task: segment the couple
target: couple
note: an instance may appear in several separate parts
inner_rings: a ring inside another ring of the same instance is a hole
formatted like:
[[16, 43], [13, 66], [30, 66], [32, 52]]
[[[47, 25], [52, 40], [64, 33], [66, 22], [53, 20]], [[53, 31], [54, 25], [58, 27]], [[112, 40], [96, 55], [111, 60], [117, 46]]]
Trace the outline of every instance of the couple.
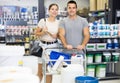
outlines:
[[[41, 38], [40, 43], [42, 44], [39, 44], [45, 48], [56, 47], [58, 47], [57, 43], [57, 39], [58, 37], [61, 41], [63, 45], [63, 47], [64, 47], [69, 50], [74, 49], [72, 48], [77, 48], [77, 50], [82, 51], [80, 50], [84, 49], [89, 40], [90, 36], [89, 33], [88, 24], [87, 20], [81, 17], [76, 14], [77, 10], [77, 6], [76, 2], [72, 0], [67, 3], [67, 7], [68, 17], [67, 17], [59, 23], [58, 19], [57, 21], [56, 18], [57, 14], [58, 16], [58, 12], [59, 8], [57, 4], [52, 4], [50, 5], [48, 11], [49, 9], [49, 17], [44, 19], [41, 19], [38, 24], [38, 28], [36, 30], [35, 35]], [[38, 73], [38, 75], [40, 79], [41, 81], [43, 76], [42, 71], [42, 65], [41, 58], [39, 58]], [[52, 83], [52, 77], [51, 75], [47, 75], [46, 78], [46, 83]]]

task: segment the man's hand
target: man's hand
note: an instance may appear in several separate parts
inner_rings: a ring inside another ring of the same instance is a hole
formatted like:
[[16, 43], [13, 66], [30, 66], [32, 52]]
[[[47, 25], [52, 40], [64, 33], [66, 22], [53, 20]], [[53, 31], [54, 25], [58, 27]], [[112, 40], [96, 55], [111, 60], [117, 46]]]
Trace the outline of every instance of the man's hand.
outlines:
[[71, 45], [70, 45], [63, 46], [69, 50], [73, 49], [73, 46]]
[[85, 48], [85, 45], [78, 45], [77, 48], [77, 50], [81, 50]]

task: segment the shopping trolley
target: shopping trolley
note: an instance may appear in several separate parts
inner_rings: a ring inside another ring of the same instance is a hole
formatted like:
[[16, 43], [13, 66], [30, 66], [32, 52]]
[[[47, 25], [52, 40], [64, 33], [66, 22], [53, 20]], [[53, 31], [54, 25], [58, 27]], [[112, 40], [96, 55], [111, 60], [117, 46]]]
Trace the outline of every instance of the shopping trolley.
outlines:
[[[61, 67], [66, 67], [68, 63], [69, 64], [74, 64], [72, 63], [71, 54], [67, 53], [64, 53], [65, 48], [61, 47], [55, 47], [53, 48], [45, 48], [43, 52], [43, 55], [46, 57], [42, 59], [43, 66], [42, 67], [43, 71], [44, 83], [46, 83], [46, 75], [50, 75], [61, 74]], [[82, 54], [79, 55], [82, 55], [83, 59], [82, 60], [78, 62], [78, 64], [82, 64], [84, 68], [84, 75], [86, 75], [86, 52], [84, 49]], [[73, 54], [80, 54], [78, 53], [76, 48], [74, 48], [71, 50]], [[47, 50], [49, 49], [53, 50], [51, 49], [58, 49], [58, 51], [51, 51], [51, 53], [49, 54], [47, 54]], [[59, 62], [59, 66], [56, 67], [58, 68], [54, 68], [54, 67], [57, 62]], [[61, 55], [62, 57], [60, 60]], [[76, 61], [75, 63], [77, 64]], [[64, 60], [63, 58], [64, 56]]]

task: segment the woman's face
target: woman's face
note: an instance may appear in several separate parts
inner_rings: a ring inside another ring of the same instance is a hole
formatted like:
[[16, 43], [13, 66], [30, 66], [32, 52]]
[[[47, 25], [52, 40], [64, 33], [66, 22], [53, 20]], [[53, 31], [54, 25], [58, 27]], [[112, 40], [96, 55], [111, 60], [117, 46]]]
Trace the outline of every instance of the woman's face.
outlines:
[[58, 14], [58, 7], [55, 5], [51, 6], [51, 8], [49, 10], [49, 15], [53, 17], [56, 17]]

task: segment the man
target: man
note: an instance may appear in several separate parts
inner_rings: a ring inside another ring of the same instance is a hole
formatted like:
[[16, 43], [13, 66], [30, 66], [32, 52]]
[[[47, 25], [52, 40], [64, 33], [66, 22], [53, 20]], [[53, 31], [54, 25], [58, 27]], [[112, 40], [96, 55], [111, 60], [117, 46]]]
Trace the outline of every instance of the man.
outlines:
[[88, 42], [90, 37], [89, 32], [88, 23], [86, 19], [81, 17], [76, 14], [77, 10], [77, 6], [76, 2], [72, 0], [73, 1], [69, 1], [67, 4], [68, 17], [61, 21], [60, 26], [59, 33], [59, 37], [64, 47], [68, 49], [66, 50], [73, 50], [71, 49], [75, 48], [80, 52], [81, 50], [81, 53], [84, 48], [85, 50], [85, 47]]

